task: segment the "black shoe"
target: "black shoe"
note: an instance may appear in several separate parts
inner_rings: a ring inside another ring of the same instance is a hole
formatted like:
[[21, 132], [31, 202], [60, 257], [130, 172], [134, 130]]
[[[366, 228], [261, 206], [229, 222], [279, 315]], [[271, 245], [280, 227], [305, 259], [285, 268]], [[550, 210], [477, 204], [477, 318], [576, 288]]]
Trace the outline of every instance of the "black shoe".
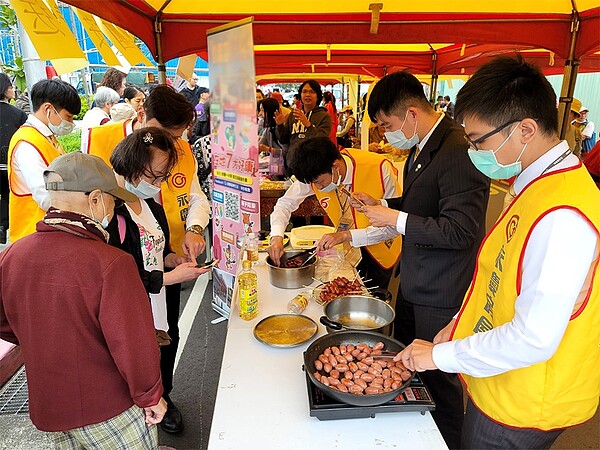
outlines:
[[7, 239], [6, 235], [6, 231], [5, 227], [0, 226], [0, 244], [6, 244]]
[[172, 433], [172, 434], [181, 432], [183, 428], [183, 421], [181, 413], [168, 396], [164, 396], [167, 403], [168, 408], [166, 412], [160, 425], [163, 430], [168, 433]]

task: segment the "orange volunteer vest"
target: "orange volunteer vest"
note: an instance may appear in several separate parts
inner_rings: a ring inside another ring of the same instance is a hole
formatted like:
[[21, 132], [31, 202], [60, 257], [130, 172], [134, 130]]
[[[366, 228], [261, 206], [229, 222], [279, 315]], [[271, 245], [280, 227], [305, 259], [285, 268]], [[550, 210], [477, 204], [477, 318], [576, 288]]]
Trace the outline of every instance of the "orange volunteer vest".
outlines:
[[[345, 149], [341, 153], [350, 158], [354, 164], [351, 191], [364, 192], [377, 199], [382, 198], [384, 194], [384, 182], [381, 172], [382, 164], [392, 164], [381, 156], [367, 151], [351, 149]], [[389, 269], [393, 267], [400, 256], [402, 243], [401, 235], [393, 239], [367, 246], [366, 249], [382, 268]], [[312, 187], [318, 200], [335, 226], [339, 224], [342, 214], [342, 207], [335, 193], [322, 192], [313, 185]], [[365, 215], [352, 209], [354, 222], [357, 229], [366, 228], [371, 224]]]
[[12, 156], [15, 148], [19, 142], [23, 141], [29, 143], [36, 149], [47, 166], [55, 159], [62, 154], [44, 135], [33, 126], [23, 125], [16, 132], [11, 139], [9, 146], [8, 157], [8, 171], [10, 191], [9, 196], [9, 222], [10, 236], [11, 244], [25, 236], [34, 233], [36, 229], [36, 223], [44, 217], [45, 212], [36, 202], [33, 198], [31, 193], [25, 194], [18, 194], [13, 190], [14, 176], [12, 164]]
[[[493, 420], [508, 426], [551, 430], [580, 424], [593, 416], [597, 408], [600, 393], [600, 283], [597, 279], [598, 259], [593, 267], [591, 283], [586, 298], [577, 300], [582, 303], [571, 317], [562, 340], [555, 354], [547, 361], [485, 378], [476, 378], [465, 375], [461, 376], [474, 403], [482, 412]], [[556, 172], [540, 177], [525, 188], [501, 217], [482, 243], [478, 257], [475, 274], [453, 331], [452, 339], [458, 339], [490, 330], [514, 319], [516, 299], [520, 292], [522, 256], [531, 231], [538, 221], [551, 211], [564, 208], [577, 212], [589, 222], [600, 238], [600, 193], [584, 168], [580, 165], [575, 168]]]
[[184, 240], [186, 224], [186, 219], [188, 214], [191, 185], [193, 177], [197, 176], [196, 169], [196, 161], [189, 143], [180, 138], [174, 143], [179, 153], [178, 163], [173, 169], [171, 176], [162, 184], [161, 189], [162, 204], [165, 210], [169, 226], [170, 234], [170, 242], [172, 250], [182, 257], [183, 255], [182, 247]]
[[113, 167], [110, 163], [110, 156], [115, 148], [127, 135], [127, 124], [131, 122], [131, 118], [121, 123], [110, 123], [103, 125], [90, 128], [88, 136], [88, 153], [99, 157], [105, 161], [109, 167]]

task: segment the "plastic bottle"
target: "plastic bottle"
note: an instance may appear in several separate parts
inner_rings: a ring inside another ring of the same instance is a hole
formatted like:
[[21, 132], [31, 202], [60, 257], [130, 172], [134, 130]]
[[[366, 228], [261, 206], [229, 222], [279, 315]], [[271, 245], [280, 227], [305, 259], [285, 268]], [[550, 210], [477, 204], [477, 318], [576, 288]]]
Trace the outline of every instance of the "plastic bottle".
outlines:
[[253, 320], [258, 314], [257, 276], [257, 274], [252, 268], [252, 262], [248, 260], [243, 260], [242, 265], [243, 269], [238, 278], [240, 313], [240, 317], [244, 320]]
[[246, 259], [250, 260], [254, 264], [258, 263], [259, 256], [258, 251], [259, 243], [257, 235], [254, 233], [249, 233], [246, 237], [246, 255], [247, 255]]
[[305, 309], [309, 302], [310, 296], [307, 292], [302, 292], [290, 300], [288, 304], [288, 312], [292, 314], [301, 314]]

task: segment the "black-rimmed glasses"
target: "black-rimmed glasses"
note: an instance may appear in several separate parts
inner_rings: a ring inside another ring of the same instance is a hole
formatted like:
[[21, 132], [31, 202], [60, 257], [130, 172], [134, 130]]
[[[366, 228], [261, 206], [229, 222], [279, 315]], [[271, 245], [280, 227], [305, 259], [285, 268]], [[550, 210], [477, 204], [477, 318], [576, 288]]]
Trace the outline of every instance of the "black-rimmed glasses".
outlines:
[[481, 150], [476, 146], [507, 127], [514, 123], [522, 121], [524, 119], [514, 119], [494, 129], [488, 133], [472, 141], [466, 134], [464, 137], [469, 147], [474, 149], [478, 151]]

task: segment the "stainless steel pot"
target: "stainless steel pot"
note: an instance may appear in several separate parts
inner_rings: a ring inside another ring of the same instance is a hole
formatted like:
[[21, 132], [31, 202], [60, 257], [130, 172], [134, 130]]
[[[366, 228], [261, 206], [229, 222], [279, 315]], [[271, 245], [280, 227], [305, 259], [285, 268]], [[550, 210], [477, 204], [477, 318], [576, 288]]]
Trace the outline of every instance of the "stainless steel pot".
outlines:
[[[286, 289], [297, 289], [312, 284], [316, 265], [317, 257], [313, 258], [302, 267], [290, 268], [279, 267], [274, 264], [270, 257], [267, 257], [266, 262], [268, 266], [268, 270], [271, 284], [276, 287]], [[304, 251], [286, 251], [285, 256], [289, 259], [303, 252]]]
[[367, 296], [345, 296], [330, 301], [324, 308], [324, 315], [320, 319], [321, 323], [325, 325], [328, 332], [344, 330], [367, 331], [372, 331], [390, 335], [389, 334], [390, 329], [389, 325], [393, 322], [395, 315], [394, 309], [389, 304], [382, 300]]

